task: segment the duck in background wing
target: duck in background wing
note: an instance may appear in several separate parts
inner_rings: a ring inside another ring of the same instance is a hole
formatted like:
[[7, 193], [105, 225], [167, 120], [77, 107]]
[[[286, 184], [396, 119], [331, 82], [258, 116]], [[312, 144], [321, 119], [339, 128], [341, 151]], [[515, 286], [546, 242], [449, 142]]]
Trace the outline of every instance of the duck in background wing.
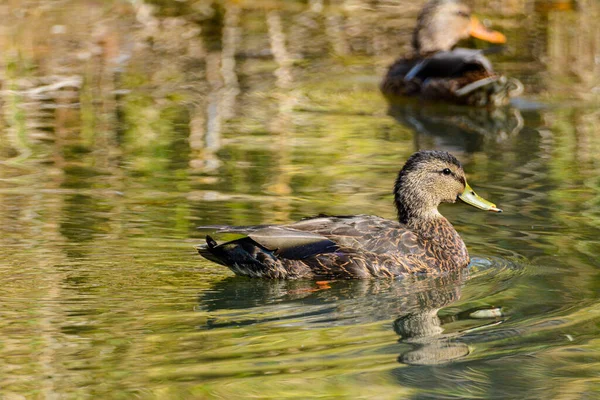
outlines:
[[480, 23], [476, 17], [471, 15], [470, 7], [456, 0], [431, 0], [424, 7], [420, 13], [413, 35], [413, 53], [408, 57], [399, 59], [391, 65], [381, 85], [382, 92], [389, 96], [418, 96], [425, 99], [451, 102], [457, 104], [476, 106], [499, 106], [507, 104], [511, 98], [519, 95], [523, 90], [522, 84], [516, 79], [509, 79], [494, 72], [492, 65], [484, 55], [482, 50], [459, 48], [454, 48], [458, 42], [471, 36], [493, 43], [506, 43], [506, 38], [502, 33], [488, 29]]
[[470, 260], [465, 244], [450, 222], [439, 213], [438, 206], [443, 202], [453, 203], [458, 199], [483, 210], [501, 212], [496, 206], [476, 195], [467, 183], [463, 169], [459, 161], [449, 153], [438, 151], [421, 151], [412, 155], [399, 173], [394, 188], [395, 203], [398, 213], [399, 222], [368, 215], [344, 216], [320, 216], [285, 225], [267, 225], [248, 227], [215, 226], [207, 228], [219, 233], [238, 234], [238, 239], [218, 243], [210, 236], [206, 236], [206, 244], [198, 246], [199, 253], [209, 260], [228, 267], [237, 275], [272, 279], [323, 278], [351, 279], [394, 276], [417, 273], [436, 273], [459, 270], [467, 266]]

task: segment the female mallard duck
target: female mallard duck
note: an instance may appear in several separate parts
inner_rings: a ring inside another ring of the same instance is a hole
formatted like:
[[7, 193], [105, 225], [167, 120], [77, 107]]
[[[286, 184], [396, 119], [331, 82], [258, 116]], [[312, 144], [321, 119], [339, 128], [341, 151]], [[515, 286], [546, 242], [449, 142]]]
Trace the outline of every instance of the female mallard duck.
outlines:
[[221, 233], [237, 233], [245, 236], [238, 239], [219, 244], [210, 236], [206, 237], [206, 244], [198, 247], [199, 253], [207, 259], [229, 267], [235, 274], [252, 277], [285, 279], [306, 278], [354, 278], [389, 277], [414, 273], [431, 273], [457, 270], [466, 267], [470, 261], [467, 250], [462, 240], [451, 224], [438, 211], [439, 204], [443, 202], [454, 203], [458, 198], [471, 205], [484, 210], [502, 212], [495, 205], [476, 195], [467, 183], [463, 169], [459, 161], [449, 153], [437, 151], [421, 151], [412, 155], [399, 173], [395, 184], [394, 193], [399, 222], [368, 215], [346, 216], [321, 216], [306, 219], [288, 225], [240, 227], [211, 227]]
[[413, 53], [408, 57], [399, 59], [391, 65], [381, 85], [382, 92], [387, 95], [402, 96], [419, 96], [424, 99], [448, 101], [458, 104], [477, 106], [500, 106], [508, 103], [510, 98], [519, 95], [523, 89], [522, 84], [517, 79], [509, 79], [494, 72], [493, 67], [481, 50], [454, 48], [459, 41], [471, 36], [493, 43], [505, 43], [506, 39], [502, 33], [489, 30], [480, 23], [471, 13], [469, 7], [457, 0], [431, 0], [425, 5], [420, 14], [413, 35]]

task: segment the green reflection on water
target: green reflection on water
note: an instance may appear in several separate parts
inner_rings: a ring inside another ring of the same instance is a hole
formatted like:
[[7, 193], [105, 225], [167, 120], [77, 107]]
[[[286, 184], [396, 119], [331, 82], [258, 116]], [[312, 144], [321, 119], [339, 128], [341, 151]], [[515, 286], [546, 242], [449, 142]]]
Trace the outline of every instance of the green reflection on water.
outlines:
[[[517, 2], [500, 14], [481, 3], [477, 8], [509, 35], [509, 50], [493, 57], [498, 69], [527, 83], [527, 104], [493, 113], [406, 104], [389, 107], [377, 90], [378, 79], [406, 41], [418, 4], [396, 9], [378, 1], [365, 8], [345, 2], [292, 2], [219, 2], [135, 3], [111, 2], [69, 2], [44, 8], [33, 2], [28, 10], [15, 3], [0, 9], [8, 24], [1, 37], [4, 61], [0, 150], [0, 277], [4, 283], [0, 303], [1, 396], [146, 398], [189, 397], [337, 397], [392, 398], [416, 397], [499, 398], [594, 396], [599, 390], [599, 266], [600, 186], [597, 96], [597, 67], [587, 54], [597, 39], [590, 28], [599, 9], [594, 2], [584, 2], [584, 12], [537, 9], [529, 24], [527, 2]], [[455, 224], [476, 259], [469, 275], [390, 282], [336, 282], [323, 291], [310, 282], [263, 282], [233, 278], [228, 270], [200, 259], [192, 247], [203, 239], [194, 227], [206, 223], [250, 224], [288, 222], [308, 215], [368, 213], [394, 218], [390, 185], [403, 161], [419, 147], [451, 150], [463, 161], [472, 187], [507, 211], [500, 216], [481, 213], [461, 205], [442, 206], [442, 212]], [[477, 320], [471, 310], [500, 308], [502, 315]]]

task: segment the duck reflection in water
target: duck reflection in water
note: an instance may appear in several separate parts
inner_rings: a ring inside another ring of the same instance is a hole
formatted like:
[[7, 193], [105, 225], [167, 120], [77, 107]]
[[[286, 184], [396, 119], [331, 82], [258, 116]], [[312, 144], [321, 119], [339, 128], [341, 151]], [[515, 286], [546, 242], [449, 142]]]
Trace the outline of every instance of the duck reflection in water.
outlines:
[[[469, 355], [469, 346], [461, 340], [461, 336], [481, 324], [472, 310], [442, 317], [438, 317], [439, 310], [459, 300], [462, 287], [469, 276], [469, 271], [460, 271], [435, 277], [409, 276], [395, 280], [353, 280], [333, 281], [325, 285], [306, 280], [287, 281], [251, 280], [235, 277], [225, 279], [216, 283], [199, 297], [200, 310], [210, 315], [202, 329], [219, 329], [269, 323], [300, 326], [306, 329], [320, 329], [336, 326], [352, 326], [393, 319], [393, 329], [400, 336], [399, 343], [408, 347], [397, 357], [398, 362], [414, 365], [442, 364]], [[459, 321], [463, 330], [445, 334], [444, 324], [452, 325]], [[490, 316], [494, 324], [499, 323], [496, 313], [484, 312], [484, 317]], [[239, 310], [233, 314], [230, 310]]]
[[[495, 325], [502, 322], [500, 308], [494, 308], [470, 309], [454, 315], [449, 315], [442, 318], [438, 316], [440, 309], [458, 300], [461, 286], [456, 284], [465, 277], [455, 276], [447, 276], [437, 279], [416, 295], [424, 306], [416, 311], [401, 315], [394, 320], [393, 324], [394, 330], [401, 338], [398, 342], [410, 345], [411, 349], [400, 354], [398, 361], [405, 364], [416, 365], [434, 365], [443, 364], [467, 356], [470, 351], [468, 344], [461, 339], [464, 334], [489, 325]], [[459, 322], [470, 327], [469, 328], [446, 334], [442, 324]], [[480, 324], [480, 319], [491, 319], [491, 322]]]
[[390, 103], [387, 113], [403, 125], [408, 127], [415, 132], [415, 144], [417, 149], [426, 148], [433, 148], [459, 154], [464, 153], [473, 153], [483, 150], [485, 144], [491, 142], [496, 143], [506, 141], [518, 135], [524, 127], [524, 120], [519, 110], [512, 107], [503, 107], [494, 109], [461, 107], [438, 104], [427, 104], [419, 103], [413, 100]]

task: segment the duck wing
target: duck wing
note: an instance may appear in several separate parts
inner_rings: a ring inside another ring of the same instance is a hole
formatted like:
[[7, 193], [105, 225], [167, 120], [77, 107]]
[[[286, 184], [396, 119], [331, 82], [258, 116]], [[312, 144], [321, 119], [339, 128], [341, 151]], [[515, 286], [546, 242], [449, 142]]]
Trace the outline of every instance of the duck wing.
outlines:
[[489, 60], [484, 55], [482, 50], [459, 48], [449, 51], [442, 51], [435, 53], [431, 56], [423, 59], [414, 65], [406, 74], [404, 79], [407, 81], [417, 78], [422, 81], [431, 78], [449, 78], [461, 76], [468, 72], [477, 71], [481, 71], [491, 75], [493, 73], [493, 68]]
[[287, 226], [271, 226], [267, 225], [247, 226], [226, 226], [214, 225], [198, 227], [201, 230], [210, 230], [217, 235], [225, 234], [230, 235], [235, 235], [237, 240], [248, 238], [264, 249], [274, 253], [276, 256], [288, 259], [302, 259], [320, 253], [334, 252], [337, 247], [335, 242], [320, 234], [298, 230]]
[[423, 247], [422, 240], [408, 228], [398, 222], [371, 215], [341, 216], [321, 216], [305, 219], [296, 223], [289, 225], [290, 228], [316, 233], [330, 239], [340, 246], [366, 252], [371, 252], [377, 254], [382, 254], [386, 253], [407, 255], [422, 251]]
[[[277, 257], [294, 260], [299, 260], [319, 254], [332, 253], [344, 248], [344, 251], [369, 252], [375, 254], [396, 254], [410, 255], [423, 251], [423, 243], [419, 237], [403, 225], [397, 222], [374, 216], [367, 215], [345, 216], [328, 216], [320, 215], [286, 225], [270, 226], [266, 225], [248, 226], [226, 226], [218, 225], [198, 227], [202, 230], [209, 230], [217, 236], [224, 235], [229, 241], [232, 236], [237, 240], [251, 240], [262, 248], [271, 252]], [[216, 241], [213, 247], [217, 245]]]
[[337, 244], [333, 241], [326, 237], [315, 233], [297, 230], [284, 226], [272, 226], [257, 230], [247, 236], [267, 249], [272, 250], [274, 254], [280, 257], [290, 259], [302, 259], [320, 253], [328, 253], [334, 251], [338, 248]]

